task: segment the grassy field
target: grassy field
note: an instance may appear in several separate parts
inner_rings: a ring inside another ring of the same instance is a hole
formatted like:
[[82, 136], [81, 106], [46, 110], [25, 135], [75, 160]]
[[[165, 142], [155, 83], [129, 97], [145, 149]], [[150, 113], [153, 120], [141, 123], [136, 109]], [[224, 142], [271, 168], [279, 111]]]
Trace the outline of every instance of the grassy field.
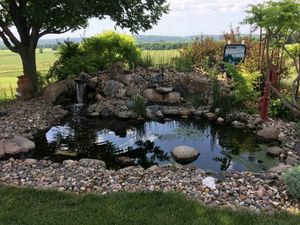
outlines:
[[[22, 69], [22, 65], [20, 57], [16, 54], [8, 50], [1, 50], [0, 53], [0, 99], [11, 98], [12, 96], [11, 90], [15, 90], [16, 89], [17, 77], [23, 74]], [[44, 72], [47, 71], [54, 61], [55, 60], [55, 56], [54, 52], [51, 51], [51, 49], [45, 49], [44, 48], [43, 53], [40, 53], [38, 49], [36, 54], [37, 60], [37, 67], [38, 71]]]
[[280, 213], [270, 216], [264, 213], [258, 214], [251, 213], [248, 211], [234, 211], [222, 209], [208, 208], [195, 201], [187, 200], [183, 195], [175, 193], [170, 193], [166, 194], [157, 192], [143, 193], [126, 193], [110, 194], [106, 196], [93, 194], [85, 195], [78, 195], [53, 191], [38, 191], [30, 189], [24, 189], [0, 186], [0, 225], [106, 225], [255, 225], [294, 225], [299, 224], [300, 216], [284, 213]]
[[179, 55], [179, 51], [177, 50], [145, 50], [142, 52], [142, 56], [145, 57], [150, 57], [155, 66], [157, 67], [165, 65], [169, 65], [171, 63], [171, 59]]
[[[22, 70], [22, 65], [20, 57], [16, 54], [8, 50], [0, 50], [0, 99], [12, 98], [11, 90], [16, 90], [17, 76], [19, 76], [23, 73]], [[160, 66], [165, 65], [170, 63], [171, 59], [179, 54], [177, 50], [165, 50], [163, 51], [142, 51], [143, 57], [150, 57], [155, 66]], [[43, 49], [43, 53], [40, 53], [38, 48], [36, 53], [37, 59], [37, 67], [38, 71], [42, 72], [46, 72], [55, 60], [55, 53], [50, 49]]]

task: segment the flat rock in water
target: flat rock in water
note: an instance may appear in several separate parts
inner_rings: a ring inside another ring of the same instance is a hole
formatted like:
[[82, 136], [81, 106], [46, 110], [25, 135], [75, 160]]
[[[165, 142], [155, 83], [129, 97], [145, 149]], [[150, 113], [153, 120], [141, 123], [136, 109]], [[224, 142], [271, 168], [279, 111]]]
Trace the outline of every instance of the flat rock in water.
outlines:
[[281, 148], [277, 146], [272, 146], [274, 147], [269, 147], [267, 150], [267, 154], [274, 156], [278, 156], [283, 153], [284, 153], [284, 150]]
[[187, 146], [178, 146], [174, 148], [173, 149], [171, 152], [172, 155], [176, 161], [183, 163], [189, 163], [195, 160], [196, 160], [199, 155], [199, 152], [194, 148]]

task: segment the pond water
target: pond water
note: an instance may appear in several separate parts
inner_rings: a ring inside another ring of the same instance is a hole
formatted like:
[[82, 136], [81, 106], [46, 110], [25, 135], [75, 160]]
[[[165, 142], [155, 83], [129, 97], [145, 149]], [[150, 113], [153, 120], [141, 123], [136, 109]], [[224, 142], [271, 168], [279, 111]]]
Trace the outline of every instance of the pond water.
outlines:
[[254, 134], [250, 132], [226, 126], [220, 126], [203, 121], [183, 120], [175, 120], [164, 122], [145, 122], [95, 119], [83, 119], [75, 121], [71, 119], [68, 121], [38, 134], [35, 140], [37, 148], [30, 157], [41, 159], [49, 159], [55, 162], [60, 162], [67, 159], [74, 159], [87, 158], [100, 159], [106, 162], [108, 168], [113, 169], [121, 168], [118, 159], [120, 157], [130, 157], [135, 163], [147, 168], [153, 165], [171, 163], [175, 163], [171, 155], [171, 150], [177, 146], [184, 145], [193, 147], [200, 152], [199, 156], [191, 165], [205, 170], [217, 172], [224, 170], [260, 172], [277, 165], [277, 161], [267, 155], [265, 150], [267, 146], [259, 143]]

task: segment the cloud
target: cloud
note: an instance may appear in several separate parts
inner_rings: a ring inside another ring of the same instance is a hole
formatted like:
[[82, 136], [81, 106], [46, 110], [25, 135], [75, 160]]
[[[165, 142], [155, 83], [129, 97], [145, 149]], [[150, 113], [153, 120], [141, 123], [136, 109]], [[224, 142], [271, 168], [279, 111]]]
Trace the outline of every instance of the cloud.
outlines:
[[205, 14], [216, 13], [220, 12], [237, 13], [244, 12], [250, 4], [257, 4], [262, 2], [265, 0], [169, 0], [169, 2], [171, 6], [171, 14], [175, 14], [177, 15], [183, 13]]

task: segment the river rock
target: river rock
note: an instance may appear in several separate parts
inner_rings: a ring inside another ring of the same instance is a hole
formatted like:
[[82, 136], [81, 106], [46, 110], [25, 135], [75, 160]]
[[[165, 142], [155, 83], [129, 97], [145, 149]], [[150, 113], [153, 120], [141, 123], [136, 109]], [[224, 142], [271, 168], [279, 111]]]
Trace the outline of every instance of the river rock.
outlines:
[[156, 87], [156, 89], [155, 89], [158, 93], [165, 94], [172, 92], [174, 88], [172, 87]]
[[154, 90], [156, 89], [147, 89], [146, 91], [145, 89], [144, 96], [148, 102], [153, 103], [163, 103], [164, 101], [164, 96], [156, 91]]
[[206, 117], [209, 121], [213, 121], [217, 119], [217, 115], [214, 113], [209, 112], [205, 114]]
[[280, 154], [284, 153], [284, 150], [281, 148], [277, 146], [272, 146], [274, 147], [269, 147], [267, 150], [267, 154], [274, 156], [280, 156]]
[[162, 113], [166, 116], [179, 116], [180, 114], [180, 108], [178, 107], [172, 106], [174, 107], [169, 106], [165, 106], [163, 107], [162, 108]]
[[114, 80], [110, 80], [105, 83], [105, 87], [103, 89], [103, 94], [104, 92], [105, 96], [115, 98], [122, 98], [124, 97], [126, 93], [126, 89], [124, 89], [124, 84], [123, 84], [120, 82]]
[[279, 133], [280, 133], [278, 129], [274, 127], [266, 127], [262, 129], [257, 132], [257, 136], [261, 139], [265, 141], [273, 141], [278, 139]]
[[220, 124], [224, 124], [225, 120], [221, 117], [220, 116], [217, 120], [217, 123]]
[[176, 161], [183, 163], [189, 163], [195, 160], [199, 156], [199, 152], [194, 148], [187, 146], [178, 146], [174, 148], [173, 148], [171, 152], [172, 155]]
[[203, 111], [198, 109], [199, 110], [194, 110], [193, 113], [194, 116], [197, 117], [202, 117], [203, 113]]
[[283, 173], [292, 168], [294, 168], [290, 165], [280, 165], [269, 169], [269, 172], [276, 173]]
[[243, 129], [247, 126], [243, 123], [238, 121], [233, 121], [232, 124], [233, 127], [239, 129]]

